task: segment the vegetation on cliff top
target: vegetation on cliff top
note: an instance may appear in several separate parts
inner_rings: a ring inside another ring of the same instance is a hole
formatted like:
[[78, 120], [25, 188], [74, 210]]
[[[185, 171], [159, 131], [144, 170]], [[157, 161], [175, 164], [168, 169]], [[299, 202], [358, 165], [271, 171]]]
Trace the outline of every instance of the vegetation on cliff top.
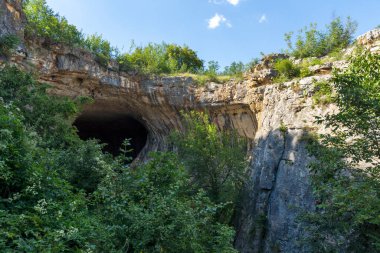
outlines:
[[285, 40], [288, 46], [288, 53], [296, 58], [317, 57], [321, 57], [341, 50], [349, 46], [353, 42], [354, 38], [353, 36], [357, 28], [357, 23], [353, 21], [348, 17], [345, 24], [341, 22], [341, 18], [338, 17], [331, 21], [326, 30], [327, 31], [317, 30], [317, 24], [310, 24], [310, 26], [304, 28], [299, 31], [295, 41], [293, 44], [293, 32], [285, 33]]
[[246, 65], [241, 62], [234, 62], [223, 71], [219, 71], [219, 64], [214, 61], [210, 61], [206, 67], [204, 61], [199, 58], [196, 52], [185, 45], [181, 46], [174, 44], [158, 43], [150, 43], [145, 46], [135, 46], [133, 43], [128, 53], [122, 53], [108, 41], [104, 39], [101, 35], [97, 34], [87, 36], [73, 25], [69, 24], [65, 17], [63, 17], [56, 13], [47, 5], [45, 0], [26, 0], [24, 3], [24, 11], [27, 18], [26, 35], [30, 37], [38, 37], [43, 38], [50, 43], [61, 43], [73, 47], [82, 48], [94, 53], [98, 62], [106, 68], [111, 60], [118, 62], [120, 71], [134, 71], [141, 74], [173, 74], [190, 73], [205, 76], [209, 81], [222, 80], [218, 78], [219, 74], [224, 75], [240, 77], [245, 70], [250, 67], [250, 63]]

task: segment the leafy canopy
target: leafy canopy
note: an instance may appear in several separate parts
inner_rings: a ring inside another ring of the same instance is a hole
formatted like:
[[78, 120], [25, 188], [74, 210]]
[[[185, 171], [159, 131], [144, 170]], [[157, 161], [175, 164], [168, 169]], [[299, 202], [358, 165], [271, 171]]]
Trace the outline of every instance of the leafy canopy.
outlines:
[[351, 60], [351, 64], [349, 68], [341, 73], [335, 73], [333, 78], [336, 88], [336, 94], [334, 99], [340, 111], [319, 120], [328, 125], [334, 134], [323, 136], [321, 145], [314, 141], [309, 149], [319, 160], [311, 165], [313, 173], [313, 182], [319, 203], [317, 212], [307, 217], [311, 223], [312, 238], [310, 242], [314, 243], [319, 252], [380, 252], [380, 130], [380, 55], [373, 54], [363, 51]]
[[216, 203], [231, 203], [221, 213], [222, 220], [228, 223], [235, 208], [237, 202], [237, 198], [244, 183], [247, 165], [246, 152], [246, 141], [234, 132], [223, 132], [219, 131], [216, 125], [211, 123], [207, 114], [194, 111], [183, 115], [184, 123], [184, 129], [180, 132], [173, 133], [172, 138], [174, 144], [177, 148], [179, 157], [189, 171], [192, 178], [192, 184], [194, 189], [201, 189], [205, 191], [212, 201]]
[[293, 32], [285, 33], [285, 40], [288, 46], [288, 52], [297, 58], [316, 57], [324, 56], [330, 53], [339, 51], [350, 45], [353, 41], [355, 32], [357, 28], [357, 22], [352, 21], [349, 16], [344, 24], [339, 16], [338, 18], [333, 19], [327, 27], [326, 31], [317, 30], [317, 25], [313, 24], [300, 30], [296, 38], [296, 40], [293, 44]]

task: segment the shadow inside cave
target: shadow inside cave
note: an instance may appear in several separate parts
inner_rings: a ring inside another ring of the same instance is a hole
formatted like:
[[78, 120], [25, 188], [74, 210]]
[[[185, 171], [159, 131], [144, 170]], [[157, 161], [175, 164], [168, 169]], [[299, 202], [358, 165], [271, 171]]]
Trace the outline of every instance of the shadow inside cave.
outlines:
[[73, 124], [78, 130], [79, 137], [83, 140], [94, 139], [98, 139], [101, 143], [106, 144], [103, 150], [115, 156], [119, 155], [121, 146], [124, 140], [128, 138], [130, 141], [132, 151], [130, 155], [134, 160], [146, 144], [147, 141], [148, 131], [143, 124], [134, 118], [128, 115], [117, 113], [84, 113], [75, 120]]

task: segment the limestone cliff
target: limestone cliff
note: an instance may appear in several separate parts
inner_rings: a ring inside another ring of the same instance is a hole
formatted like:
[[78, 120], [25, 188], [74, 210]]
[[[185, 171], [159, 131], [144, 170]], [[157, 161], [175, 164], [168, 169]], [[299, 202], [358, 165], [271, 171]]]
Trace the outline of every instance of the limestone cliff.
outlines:
[[[165, 139], [172, 130], [181, 128], [180, 110], [207, 110], [221, 129], [235, 129], [250, 140], [250, 180], [245, 190], [246, 196], [240, 202], [242, 210], [238, 222], [237, 236], [235, 245], [242, 252], [308, 252], [307, 248], [299, 243], [305, 233], [305, 225], [296, 219], [301, 212], [313, 210], [315, 205], [310, 184], [308, 165], [312, 158], [308, 155], [302, 138], [305, 132], [311, 130], [321, 132], [325, 131], [323, 127], [315, 124], [314, 117], [324, 115], [335, 109], [333, 105], [321, 107], [314, 105], [312, 97], [315, 90], [313, 83], [319, 80], [330, 80], [332, 67], [344, 68], [345, 62], [328, 62], [322, 65], [310, 67], [313, 76], [274, 85], [271, 80], [275, 74], [266, 57], [252, 72], [245, 75], [244, 80], [231, 80], [225, 84], [209, 83], [201, 87], [189, 77], [143, 77], [129, 73], [119, 72], [117, 64], [112, 62], [108, 67], [101, 66], [92, 54], [83, 50], [48, 44], [43, 41], [25, 41], [21, 50], [11, 58], [11, 62], [28, 71], [36, 72], [40, 81], [52, 84], [50, 93], [68, 97], [91, 96], [95, 103], [85, 108], [83, 113], [89, 117], [113, 114], [123, 114], [134, 118], [143, 124], [148, 130], [148, 141], [138, 158], [144, 159], [146, 152], [165, 149], [167, 145]], [[0, 0], [1, 9], [6, 13], [0, 17], [0, 34], [9, 33], [21, 34], [22, 18], [18, 1], [10, 1]], [[380, 30], [374, 30], [360, 37], [358, 43], [375, 50], [379, 50], [380, 40]], [[281, 54], [272, 57], [286, 57]]]

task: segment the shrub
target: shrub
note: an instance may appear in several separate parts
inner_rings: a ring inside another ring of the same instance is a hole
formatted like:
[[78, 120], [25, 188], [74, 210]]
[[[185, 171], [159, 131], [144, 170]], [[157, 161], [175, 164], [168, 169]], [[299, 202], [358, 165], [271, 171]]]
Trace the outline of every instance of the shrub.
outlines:
[[314, 104], [325, 105], [333, 102], [333, 90], [330, 84], [326, 81], [319, 81], [321, 82], [316, 82], [314, 85], [314, 89], [315, 91], [312, 98], [313, 98], [313, 102]]
[[246, 141], [233, 132], [222, 132], [218, 130], [215, 124], [211, 123], [207, 114], [193, 111], [187, 114], [183, 114], [184, 124], [184, 131], [172, 133], [172, 139], [174, 144], [178, 149], [179, 158], [183, 161], [193, 180], [191, 184], [197, 189], [204, 189], [214, 203], [233, 203], [225, 209], [220, 214], [221, 219], [228, 222], [237, 202], [237, 197], [245, 179], [245, 174], [247, 165], [246, 154]]
[[353, 21], [348, 17], [346, 22], [344, 25], [339, 17], [331, 21], [327, 27], [327, 31], [319, 31], [316, 24], [312, 24], [308, 27], [301, 29], [297, 36], [295, 44], [292, 43], [293, 34], [292, 32], [285, 34], [285, 41], [287, 42], [288, 48], [289, 53], [297, 58], [302, 58], [314, 56], [315, 57], [320, 57], [329, 54], [330, 52], [339, 51], [348, 46], [353, 42], [354, 37], [353, 37], [357, 27], [357, 23]]
[[312, 73], [307, 66], [303, 66], [300, 68], [300, 72], [299, 75], [301, 78], [311, 76], [312, 74]]
[[102, 36], [97, 34], [92, 34], [94, 35], [90, 35], [85, 39], [83, 44], [85, 49], [86, 49], [92, 52], [96, 55], [96, 60], [103, 66], [107, 66], [109, 62], [112, 58], [116, 57], [118, 51], [116, 48], [112, 47], [109, 41], [105, 40]]
[[194, 51], [187, 46], [186, 45], [182, 47], [174, 44], [170, 44], [166, 45], [166, 52], [168, 60], [171, 62], [171, 71], [174, 72], [185, 72], [196, 73], [203, 69], [203, 61], [199, 59], [195, 51]]
[[20, 42], [20, 39], [15, 35], [4, 35], [0, 37], [0, 56], [3, 56], [8, 57], [13, 53], [17, 46]]
[[26, 31], [28, 36], [36, 36], [49, 39], [52, 42], [59, 43], [63, 43], [71, 46], [83, 44], [83, 35], [74, 25], [70, 25], [67, 20], [63, 17], [54, 12], [47, 4], [45, 0], [27, 0], [24, 4], [24, 12], [26, 16], [27, 20]]
[[278, 72], [278, 76], [281, 78], [283, 78], [286, 80], [296, 77], [300, 75], [300, 69], [298, 66], [294, 65], [292, 61], [288, 59], [282, 59], [275, 62], [274, 67], [274, 69]]
[[109, 174], [103, 182], [96, 194], [97, 200], [104, 207], [106, 215], [102, 217], [103, 222], [108, 225], [109, 232], [114, 235], [114, 239], [119, 249], [129, 249], [133, 252], [236, 252], [232, 247], [232, 241], [234, 232], [230, 227], [215, 222], [215, 213], [221, 206], [213, 204], [202, 191], [192, 191], [190, 186], [189, 177], [183, 166], [175, 155], [170, 153], [156, 153], [151, 155], [151, 160], [146, 164], [133, 170], [123, 169], [118, 173]]
[[24, 2], [24, 11], [27, 17], [26, 34], [31, 37], [35, 36], [45, 38], [48, 42], [55, 43], [62, 43], [71, 46], [84, 48], [95, 54], [97, 62], [106, 68], [111, 59], [116, 59], [119, 64], [120, 71], [125, 71], [136, 70], [142, 74], [160, 74], [183, 73], [188, 72], [193, 73], [197, 73], [203, 70], [203, 61], [197, 55], [195, 51], [186, 46], [179, 46], [175, 44], [171, 44], [161, 43], [163, 44], [150, 43], [144, 47], [136, 47], [132, 46], [133, 52], [120, 55], [118, 49], [111, 46], [110, 42], [106, 40], [100, 35], [96, 34], [85, 37], [85, 35], [74, 26], [69, 24], [65, 18], [56, 13], [47, 5], [46, 0], [28, 0]]
[[[230, 66], [226, 66], [222, 74], [225, 75], [236, 76], [240, 76], [246, 71], [247, 67], [243, 62], [232, 62]], [[251, 64], [253, 64], [252, 62]]]
[[195, 52], [186, 46], [182, 47], [174, 44], [168, 44], [164, 43], [160, 44], [149, 43], [147, 46], [134, 48], [133, 52], [120, 55], [118, 59], [121, 71], [137, 70], [139, 72], [145, 74], [161, 74], [182, 73], [186, 72], [195, 73], [203, 69], [203, 61], [199, 59]]

